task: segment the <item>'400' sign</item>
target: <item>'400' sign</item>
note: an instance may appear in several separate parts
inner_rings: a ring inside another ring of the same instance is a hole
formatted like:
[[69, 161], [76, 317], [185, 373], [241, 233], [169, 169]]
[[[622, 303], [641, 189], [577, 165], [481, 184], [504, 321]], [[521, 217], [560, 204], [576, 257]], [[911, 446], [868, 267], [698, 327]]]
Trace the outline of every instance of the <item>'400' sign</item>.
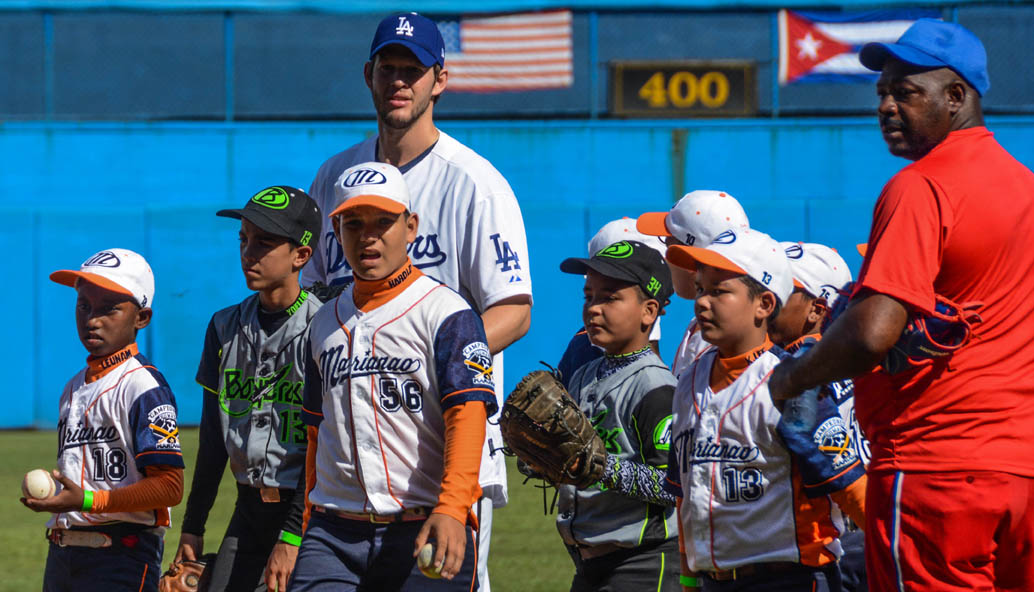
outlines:
[[751, 62], [719, 61], [687, 61], [641, 62], [612, 62], [611, 83], [612, 113], [620, 116], [645, 117], [675, 116], [679, 117], [749, 115], [756, 113], [756, 65]]

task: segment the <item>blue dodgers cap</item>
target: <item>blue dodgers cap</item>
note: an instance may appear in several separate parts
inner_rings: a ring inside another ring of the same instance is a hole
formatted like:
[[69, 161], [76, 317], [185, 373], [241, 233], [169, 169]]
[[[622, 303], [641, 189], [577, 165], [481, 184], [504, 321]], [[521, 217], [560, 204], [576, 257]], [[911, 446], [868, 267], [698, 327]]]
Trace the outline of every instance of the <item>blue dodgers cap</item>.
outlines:
[[867, 69], [881, 71], [888, 58], [892, 57], [914, 66], [935, 68], [948, 67], [964, 79], [982, 96], [990, 89], [990, 83], [987, 70], [986, 50], [980, 40], [969, 30], [958, 24], [927, 18], [918, 19], [895, 43], [867, 43], [860, 51], [860, 61]]
[[424, 66], [429, 67], [437, 64], [444, 67], [445, 53], [445, 44], [442, 36], [434, 21], [415, 12], [395, 14], [384, 18], [378, 26], [371, 46], [370, 57], [371, 61], [380, 50], [389, 45], [398, 44], [408, 48]]

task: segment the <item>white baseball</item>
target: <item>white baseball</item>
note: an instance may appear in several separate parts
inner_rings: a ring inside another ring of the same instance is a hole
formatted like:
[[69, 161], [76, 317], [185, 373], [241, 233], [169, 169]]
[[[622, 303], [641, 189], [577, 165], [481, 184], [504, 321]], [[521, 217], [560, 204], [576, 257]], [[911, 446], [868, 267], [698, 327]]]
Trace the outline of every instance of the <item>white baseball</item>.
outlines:
[[436, 550], [432, 543], [426, 543], [420, 550], [417, 559], [417, 563], [420, 570], [425, 576], [434, 579], [441, 579], [440, 573], [441, 566], [432, 566]]
[[28, 472], [23, 479], [22, 486], [22, 493], [26, 498], [45, 499], [55, 495], [56, 491], [56, 483], [50, 472], [43, 469], [35, 469]]

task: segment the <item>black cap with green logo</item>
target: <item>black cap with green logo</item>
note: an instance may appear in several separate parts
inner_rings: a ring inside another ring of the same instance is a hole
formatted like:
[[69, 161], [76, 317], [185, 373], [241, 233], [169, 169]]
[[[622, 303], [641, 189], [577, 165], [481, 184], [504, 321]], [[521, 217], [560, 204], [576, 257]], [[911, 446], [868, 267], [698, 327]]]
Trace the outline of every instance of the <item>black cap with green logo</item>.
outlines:
[[632, 283], [639, 286], [649, 298], [657, 299], [662, 306], [668, 303], [673, 292], [671, 273], [661, 254], [656, 250], [638, 241], [622, 241], [612, 244], [598, 252], [590, 258], [567, 258], [560, 265], [561, 272], [584, 275], [587, 269], [591, 269], [604, 276]]
[[298, 245], [315, 247], [313, 241], [318, 240], [322, 225], [322, 217], [316, 202], [303, 190], [287, 186], [273, 186], [262, 190], [253, 196], [242, 209], [227, 209], [218, 211], [217, 216], [248, 220], [266, 232], [287, 238]]

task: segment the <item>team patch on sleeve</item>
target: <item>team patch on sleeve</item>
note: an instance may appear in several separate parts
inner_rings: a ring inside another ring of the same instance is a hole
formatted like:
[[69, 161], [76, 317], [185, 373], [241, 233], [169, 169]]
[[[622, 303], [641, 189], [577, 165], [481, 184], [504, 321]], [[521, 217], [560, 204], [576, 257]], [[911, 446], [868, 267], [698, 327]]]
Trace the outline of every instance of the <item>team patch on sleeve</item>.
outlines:
[[478, 341], [468, 344], [463, 350], [464, 364], [471, 373], [471, 381], [474, 385], [494, 388], [492, 372], [492, 357], [488, 346], [483, 342]]
[[148, 425], [155, 439], [154, 449], [164, 451], [180, 451], [180, 447], [176, 408], [170, 404], [162, 404], [152, 409], [147, 415]]
[[653, 437], [654, 447], [660, 451], [667, 451], [670, 449], [671, 437], [671, 431], [673, 416], [669, 415], [654, 427]]
[[820, 424], [813, 433], [813, 441], [820, 451], [824, 453], [829, 460], [834, 470], [838, 472], [848, 467], [859, 460], [855, 444], [852, 440], [852, 435], [841, 416], [835, 416], [827, 419]]

